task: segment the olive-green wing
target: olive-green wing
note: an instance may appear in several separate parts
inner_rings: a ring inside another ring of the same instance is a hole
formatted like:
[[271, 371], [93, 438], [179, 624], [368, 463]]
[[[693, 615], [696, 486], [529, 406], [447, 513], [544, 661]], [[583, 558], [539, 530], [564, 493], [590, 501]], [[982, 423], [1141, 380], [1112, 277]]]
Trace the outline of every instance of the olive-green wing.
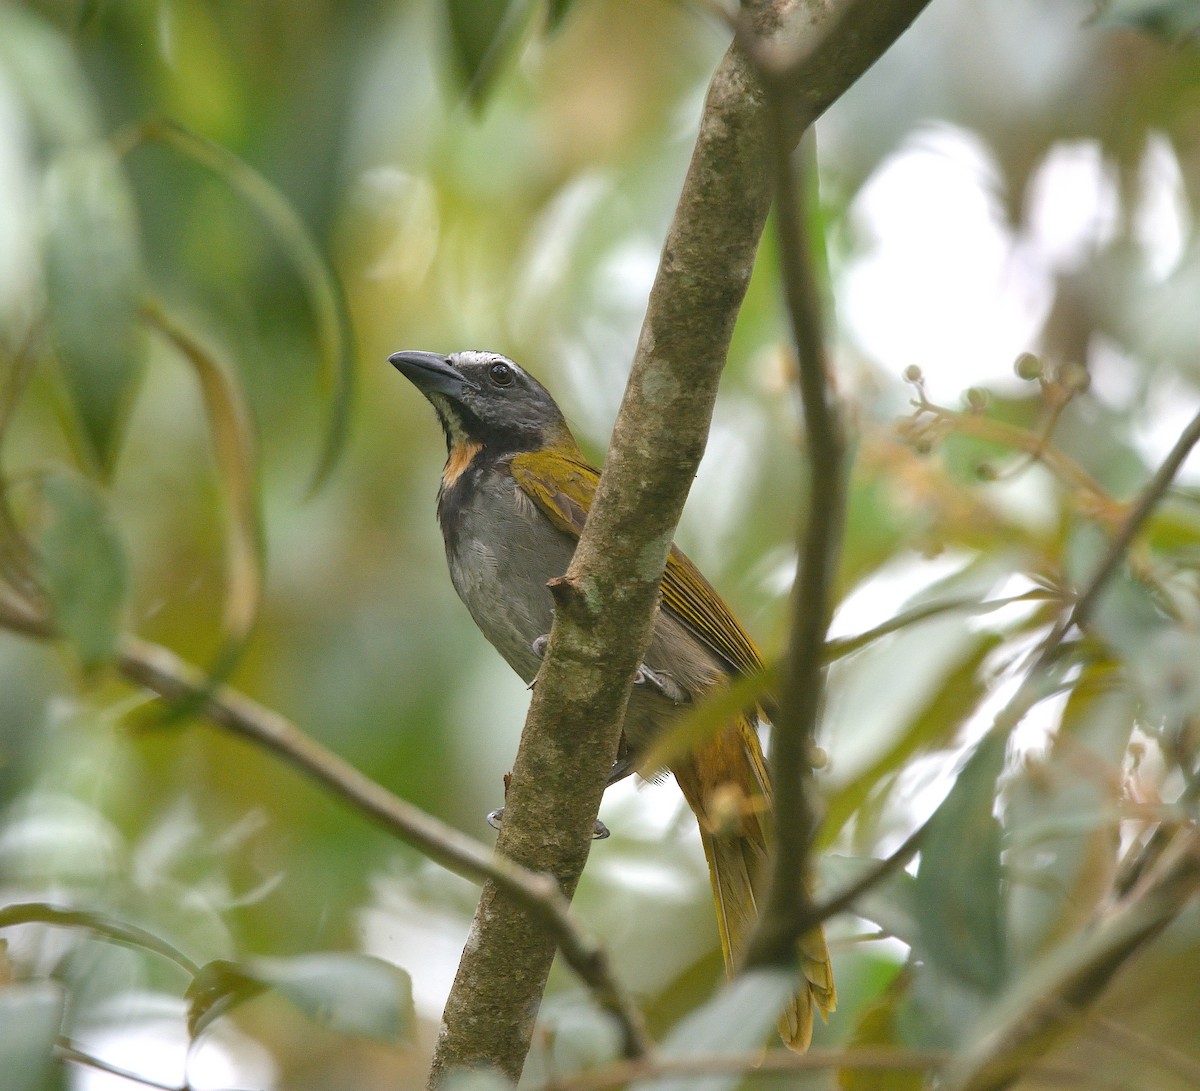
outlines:
[[[664, 604], [738, 673], [750, 674], [762, 669], [761, 656], [750, 638], [721, 598], [691, 561], [676, 547], [672, 545], [661, 586]], [[599, 471], [588, 463], [567, 455], [543, 451], [516, 455], [511, 459], [511, 471], [516, 482], [558, 529], [576, 538], [580, 537], [599, 479]]]

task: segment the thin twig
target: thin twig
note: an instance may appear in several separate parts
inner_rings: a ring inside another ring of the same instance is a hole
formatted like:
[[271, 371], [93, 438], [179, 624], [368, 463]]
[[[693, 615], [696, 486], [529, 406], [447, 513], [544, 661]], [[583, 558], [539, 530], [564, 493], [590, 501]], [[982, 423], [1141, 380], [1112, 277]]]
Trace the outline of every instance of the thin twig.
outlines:
[[782, 1049], [732, 1054], [718, 1054], [685, 1058], [659, 1056], [650, 1060], [617, 1062], [589, 1072], [544, 1082], [536, 1091], [603, 1091], [635, 1080], [644, 1081], [675, 1077], [698, 1077], [741, 1072], [749, 1074], [822, 1071], [831, 1069], [884, 1072], [917, 1072], [938, 1070], [948, 1062], [948, 1054], [937, 1051], [906, 1050], [894, 1048], [851, 1048], [847, 1049], [814, 1049], [802, 1054]]
[[921, 414], [927, 414], [949, 431], [1019, 450], [1048, 469], [1072, 490], [1090, 495], [1093, 507], [1109, 513], [1120, 508], [1108, 491], [1077, 462], [1042, 436], [1007, 422], [966, 412], [957, 412], [923, 400], [917, 403], [914, 416], [905, 420], [904, 425], [913, 434], [932, 426], [921, 419]]
[[902, 844], [886, 857], [877, 861], [859, 877], [840, 891], [821, 902], [811, 905], [799, 914], [794, 926], [798, 934], [804, 934], [840, 913], [850, 909], [859, 898], [905, 866], [919, 850], [923, 839], [932, 820], [932, 816], [908, 836]]
[[101, 1059], [80, 1049], [68, 1039], [60, 1038], [55, 1045], [55, 1052], [61, 1060], [133, 1082], [158, 1091], [191, 1091], [190, 1083], [177, 1084], [165, 1083], [123, 1068]]
[[[646, 1052], [649, 1046], [639, 1009], [616, 978], [604, 947], [579, 924], [554, 878], [520, 866], [390, 792], [300, 730], [281, 714], [224, 685], [213, 689], [204, 674], [166, 648], [128, 636], [121, 641], [117, 668], [124, 677], [174, 703], [202, 697], [202, 712], [212, 722], [276, 755], [373, 821], [410, 844], [450, 871], [478, 884], [490, 880], [514, 898], [550, 932], [567, 962], [618, 1024], [631, 1056]], [[54, 639], [53, 628], [10, 592], [0, 586], [0, 626], [40, 639]]]
[[1133, 540], [1164, 496], [1189, 454], [1200, 439], [1200, 412], [1185, 428], [1151, 480], [1143, 490], [1118, 531], [1088, 584], [1079, 597], [1063, 625], [1064, 634], [1074, 627], [1083, 628], [1089, 619], [1107, 583], [1123, 560]]
[[884, 637], [916, 624], [938, 618], [947, 613], [974, 615], [987, 614], [1015, 604], [1050, 601], [1060, 597], [1050, 590], [1039, 588], [1015, 595], [983, 601], [966, 598], [934, 601], [913, 607], [894, 616], [876, 626], [852, 636], [829, 640], [826, 644], [825, 657], [830, 663], [845, 657]]
[[[768, 108], [771, 116], [776, 223], [786, 305], [797, 355], [808, 451], [809, 501], [793, 607], [788, 663], [770, 754], [776, 813], [787, 818], [775, 824], [775, 851], [766, 906], [749, 947], [747, 966], [775, 964], [794, 960], [799, 921], [812, 913], [807, 883], [810, 852], [820, 820], [811, 758], [824, 700], [827, 635], [842, 546], [846, 504], [845, 446], [839, 412], [830, 384], [830, 365], [826, 354], [823, 310], [806, 227], [806, 209], [800, 206], [805, 187], [800, 172], [794, 169], [785, 109], [785, 88], [767, 81]], [[804, 159], [811, 157], [802, 143]]]
[[1091, 1038], [1099, 1044], [1105, 1044], [1115, 1049], [1128, 1051], [1166, 1071], [1183, 1078], [1191, 1087], [1200, 1087], [1200, 1062], [1166, 1042], [1156, 1041], [1134, 1030], [1118, 1020], [1093, 1014], [1088, 1017], [1088, 1023], [1101, 1032]]

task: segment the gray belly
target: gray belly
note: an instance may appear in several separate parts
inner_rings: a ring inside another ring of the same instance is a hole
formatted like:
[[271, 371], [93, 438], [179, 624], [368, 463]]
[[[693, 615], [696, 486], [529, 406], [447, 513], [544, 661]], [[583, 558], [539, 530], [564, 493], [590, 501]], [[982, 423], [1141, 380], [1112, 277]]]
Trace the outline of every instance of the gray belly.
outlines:
[[445, 527], [447, 554], [452, 583], [483, 634], [524, 681], [532, 681], [541, 663], [531, 647], [536, 639], [549, 632], [553, 616], [553, 600], [546, 583], [567, 571], [575, 543], [551, 526], [510, 479], [492, 479], [480, 486], [475, 500], [457, 510], [453, 527]]
[[[456, 507], [452, 524], [443, 526], [452, 583], [483, 634], [524, 681], [532, 681], [541, 665], [532, 643], [550, 631], [554, 603], [546, 582], [566, 573], [576, 542], [550, 525], [531, 500], [505, 475], [490, 475], [477, 489], [470, 503]], [[721, 660], [676, 617], [665, 610], [659, 616], [645, 663], [659, 674], [666, 676], [691, 699], [727, 681]], [[629, 747], [639, 750], [682, 708], [649, 686], [637, 686], [632, 695], [624, 729]]]

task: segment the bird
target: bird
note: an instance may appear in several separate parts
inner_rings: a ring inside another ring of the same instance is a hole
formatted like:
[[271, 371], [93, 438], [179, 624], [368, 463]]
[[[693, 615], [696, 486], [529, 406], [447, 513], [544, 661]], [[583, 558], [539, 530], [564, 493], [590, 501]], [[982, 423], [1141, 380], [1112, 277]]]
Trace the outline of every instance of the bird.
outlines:
[[[446, 355], [424, 351], [399, 351], [388, 359], [433, 406], [446, 438], [447, 454], [437, 495], [437, 511], [452, 584], [484, 636], [524, 681], [534, 683], [553, 618], [553, 598], [547, 582], [566, 573], [601, 475], [581, 452], [558, 405], [543, 385], [513, 360], [494, 351], [468, 350]], [[771, 786], [754, 716], [747, 711], [685, 757], [671, 760], [670, 771], [697, 819], [711, 881], [726, 973], [734, 974], [754, 924], [767, 877]], [[661, 584], [661, 604], [648, 651], [636, 674], [609, 785], [634, 772], [647, 748], [686, 707], [764, 665], [753, 641], [697, 567], [673, 545]], [[832, 968], [823, 930], [818, 927], [801, 938], [797, 952], [800, 974], [797, 991], [778, 1026], [785, 1045], [799, 1052], [808, 1048], [816, 1009], [824, 1020], [837, 1004]]]

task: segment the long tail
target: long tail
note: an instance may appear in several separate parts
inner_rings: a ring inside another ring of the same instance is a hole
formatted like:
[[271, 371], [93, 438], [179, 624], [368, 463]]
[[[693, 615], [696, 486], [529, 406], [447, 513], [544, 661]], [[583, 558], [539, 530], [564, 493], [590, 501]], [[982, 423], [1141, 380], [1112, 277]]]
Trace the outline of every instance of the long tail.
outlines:
[[[758, 915], [757, 897], [763, 893], [767, 876], [768, 833], [765, 816], [771, 805], [770, 785], [757, 733], [747, 720], [743, 719], [671, 768], [688, 803], [697, 816], [710, 873], [726, 972], [733, 974]], [[781, 1018], [778, 1028], [786, 1046], [801, 1053], [807, 1049], [812, 1036], [814, 1006], [824, 1018], [836, 1008], [836, 994], [829, 954], [823, 930], [819, 928], [801, 938], [798, 952], [802, 981], [793, 1002]]]

